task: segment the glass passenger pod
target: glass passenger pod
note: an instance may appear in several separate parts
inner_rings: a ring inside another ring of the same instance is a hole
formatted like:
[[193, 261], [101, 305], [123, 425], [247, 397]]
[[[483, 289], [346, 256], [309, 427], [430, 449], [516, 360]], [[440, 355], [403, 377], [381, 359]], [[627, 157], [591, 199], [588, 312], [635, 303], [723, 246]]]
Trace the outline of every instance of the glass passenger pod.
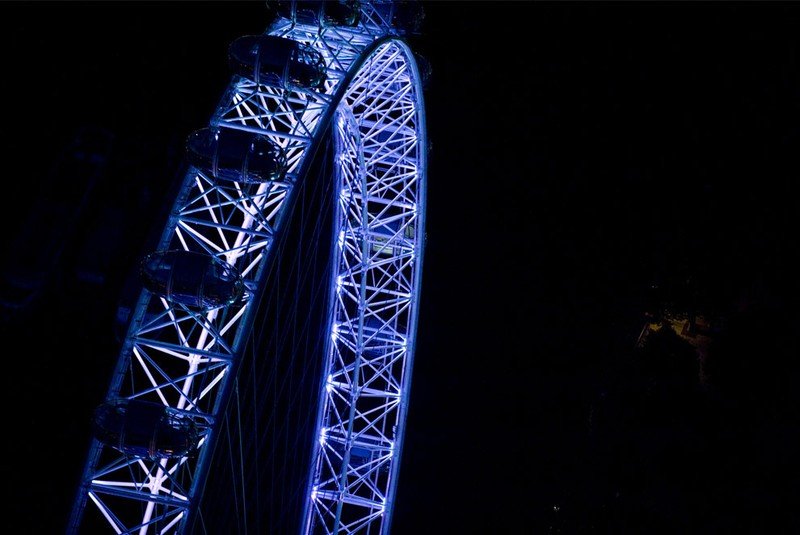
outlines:
[[361, 18], [361, 2], [357, 0], [318, 0], [314, 1], [292, 0], [277, 0], [275, 4], [276, 10], [279, 15], [290, 20], [295, 23], [311, 25], [328, 26], [345, 26], [352, 27], [357, 26]]
[[295, 86], [311, 89], [320, 88], [326, 78], [326, 67], [322, 55], [310, 46], [289, 39], [268, 35], [248, 35], [237, 38], [229, 47], [229, 61], [233, 70], [238, 74], [252, 80], [258, 84], [285, 88]]
[[125, 454], [149, 459], [193, 456], [196, 452], [203, 429], [190, 417], [186, 413], [159, 403], [140, 400], [129, 400], [123, 399], [103, 403], [94, 411], [93, 429], [94, 435], [100, 442]]
[[188, 163], [216, 180], [232, 181], [251, 184], [283, 180], [287, 167], [287, 158], [284, 150], [265, 136], [235, 129], [218, 127], [216, 128], [203, 128], [191, 133], [187, 140], [186, 149]]
[[146, 289], [170, 302], [181, 304], [194, 308], [208, 309], [231, 305], [240, 301], [246, 297], [244, 281], [238, 271], [228, 263], [213, 256], [201, 253], [179, 250], [156, 251], [144, 258], [140, 265], [140, 275]]

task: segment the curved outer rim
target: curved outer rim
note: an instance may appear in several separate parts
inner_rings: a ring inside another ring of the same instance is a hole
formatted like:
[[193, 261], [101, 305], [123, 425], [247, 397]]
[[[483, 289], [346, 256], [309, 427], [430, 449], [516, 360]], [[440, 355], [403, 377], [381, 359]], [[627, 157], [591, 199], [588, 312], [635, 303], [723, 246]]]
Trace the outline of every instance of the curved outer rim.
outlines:
[[399, 471], [407, 418], [417, 334], [423, 263], [426, 234], [425, 230], [427, 201], [426, 197], [427, 181], [427, 132], [423, 91], [419, 70], [410, 47], [403, 41], [397, 40], [403, 49], [414, 80], [417, 105], [419, 160], [418, 168], [419, 196], [417, 208], [418, 218], [418, 227], [416, 239], [415, 270], [414, 278], [415, 284], [411, 308], [408, 342], [408, 349], [405, 364], [405, 383], [401, 398], [395, 443], [396, 459], [392, 467], [391, 484], [387, 498], [386, 520], [387, 532], [391, 525], [399, 476]]
[[[417, 131], [419, 196], [414, 275], [415, 281], [408, 331], [408, 350], [405, 362], [405, 387], [402, 391], [396, 439], [396, 458], [399, 460], [407, 415], [407, 407], [417, 323], [424, 243], [425, 197], [427, 170], [427, 148], [423, 94], [416, 62], [408, 45], [396, 35], [384, 35], [374, 39], [362, 49], [339, 82], [314, 131], [311, 142], [306, 148], [296, 175], [299, 180], [304, 178], [320, 146], [320, 140], [330, 126], [339, 104], [346, 93], [354, 77], [378, 48], [392, 40], [402, 49], [413, 80], [416, 96]], [[191, 497], [187, 509], [178, 526], [179, 533], [187, 526], [191, 514], [198, 504], [213, 449], [213, 443], [202, 448], [196, 472], [197, 477], [191, 488], [201, 489]], [[99, 458], [101, 451], [92, 446], [79, 490], [79, 498], [74, 508], [68, 528], [70, 532], [77, 531], [87, 500], [92, 466]], [[254, 300], [258, 300], [263, 293], [263, 269], [270, 261], [271, 247], [266, 253], [257, 270]], [[242, 319], [242, 328], [237, 334], [237, 342], [248, 337], [252, 329], [252, 315], [255, 307], [248, 307]], [[217, 398], [214, 415], [230, 396], [234, 381], [226, 380]], [[388, 496], [393, 496], [396, 491], [399, 462], [393, 462], [391, 484]], [[142, 315], [149, 298], [143, 290], [137, 303], [137, 314]], [[291, 212], [294, 189], [289, 191], [286, 201], [289, 208], [281, 213], [278, 222]], [[171, 216], [162, 234], [162, 242], [166, 241], [167, 237], [173, 230]], [[229, 377], [236, 377], [240, 357], [232, 360]], [[216, 436], [222, 419], [216, 418], [212, 422], [211, 436]], [[390, 524], [392, 508], [390, 503], [386, 510], [385, 532]], [[123, 362], [120, 358], [113, 375], [117, 378], [123, 371]], [[220, 117], [215, 113], [209, 126], [221, 126]], [[224, 95], [237, 84], [235, 75]], [[182, 200], [183, 189], [174, 202], [177, 207]], [[134, 321], [132, 320], [128, 335], [132, 333]], [[109, 391], [109, 396], [113, 398], [113, 391]], [[274, 226], [279, 229], [279, 222]]]
[[[400, 463], [407, 419], [418, 319], [425, 240], [426, 189], [427, 179], [427, 135], [423, 91], [420, 74], [412, 50], [405, 41], [395, 36], [387, 36], [376, 40], [364, 50], [357, 61], [352, 65], [337, 91], [335, 105], [331, 105], [325, 126], [320, 132], [325, 132], [335, 116], [344, 96], [350, 88], [352, 81], [374, 54], [385, 44], [392, 43], [399, 47], [402, 51], [414, 85], [417, 130], [418, 162], [417, 167], [418, 193], [414, 264], [414, 283], [409, 320], [406, 355], [404, 359], [404, 380], [398, 412], [398, 419], [394, 443], [393, 460], [391, 464], [390, 484], [386, 498], [386, 506], [383, 514], [382, 533], [390, 533], [395, 498], [398, 484]], [[313, 483], [314, 471], [313, 464], [321, 448], [317, 440], [322, 424], [323, 415], [322, 404], [323, 403], [326, 371], [321, 379], [320, 407], [318, 411], [312, 454], [312, 467], [309, 474], [306, 503], [302, 525], [305, 533], [312, 528], [312, 500], [308, 499]], [[329, 289], [333, 295], [336, 274], [333, 270]], [[328, 319], [328, 333], [332, 331], [333, 317]], [[338, 233], [339, 229], [334, 227], [334, 232]]]

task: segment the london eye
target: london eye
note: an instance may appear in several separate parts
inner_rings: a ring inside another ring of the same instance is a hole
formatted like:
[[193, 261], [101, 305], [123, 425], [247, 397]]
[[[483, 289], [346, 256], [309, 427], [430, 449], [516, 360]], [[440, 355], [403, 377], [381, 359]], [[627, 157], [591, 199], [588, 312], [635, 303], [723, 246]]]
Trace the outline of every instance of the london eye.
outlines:
[[[92, 440], [67, 530], [75, 534], [102, 526], [109, 533], [187, 533], [195, 523], [205, 487], [216, 468], [214, 450], [222, 434], [226, 411], [248, 360], [278, 358], [253, 343], [253, 339], [287, 337], [285, 332], [266, 331], [258, 315], [275, 279], [270, 276], [297, 220], [317, 229], [313, 238], [326, 245], [309, 250], [330, 249], [317, 296], [324, 312], [317, 343], [304, 356], [313, 363], [314, 402], [303, 406], [312, 429], [302, 460], [304, 474], [294, 522], [305, 533], [388, 533], [390, 528], [399, 472], [413, 360], [423, 258], [427, 145], [421, 69], [405, 37], [417, 30], [422, 10], [415, 2], [299, 2], [275, 2], [276, 17], [263, 34], [242, 36], [231, 43], [228, 54], [233, 75], [208, 123], [186, 139], [186, 171], [156, 248], [139, 263], [141, 290], [130, 317], [107, 394], [94, 412]], [[304, 192], [319, 178], [327, 176], [331, 223], [319, 226], [320, 213], [295, 209]], [[304, 299], [290, 297], [295, 315], [303, 313]]]

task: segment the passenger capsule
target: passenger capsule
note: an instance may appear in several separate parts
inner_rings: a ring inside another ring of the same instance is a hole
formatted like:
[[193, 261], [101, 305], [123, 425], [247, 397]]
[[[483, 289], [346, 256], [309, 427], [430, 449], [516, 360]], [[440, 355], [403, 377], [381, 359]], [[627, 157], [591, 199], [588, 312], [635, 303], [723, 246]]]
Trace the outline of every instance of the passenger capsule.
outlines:
[[229, 62], [236, 73], [252, 80], [259, 84], [283, 87], [292, 85], [308, 88], [320, 88], [326, 78], [326, 67], [322, 55], [310, 46], [289, 39], [267, 35], [248, 35], [236, 39], [229, 47]]
[[185, 413], [162, 404], [140, 400], [127, 400], [123, 399], [104, 403], [97, 407], [94, 413], [94, 436], [102, 443], [126, 454], [150, 459], [183, 457], [195, 455], [202, 430], [196, 422]]
[[208, 254], [178, 250], [152, 252], [144, 258], [140, 265], [140, 274], [146, 289], [168, 301], [192, 307], [206, 309], [230, 305], [242, 299], [245, 288], [243, 279], [234, 267], [222, 260]]
[[186, 145], [187, 160], [190, 164], [216, 179], [246, 183], [261, 183], [269, 181], [281, 180], [285, 175], [287, 164], [285, 152], [265, 136], [228, 128], [203, 128], [194, 132], [188, 137]]
[[324, 26], [357, 26], [361, 17], [361, 2], [357, 0], [318, 0], [314, 1], [292, 0], [279, 0], [275, 3], [278, 14], [296, 23]]

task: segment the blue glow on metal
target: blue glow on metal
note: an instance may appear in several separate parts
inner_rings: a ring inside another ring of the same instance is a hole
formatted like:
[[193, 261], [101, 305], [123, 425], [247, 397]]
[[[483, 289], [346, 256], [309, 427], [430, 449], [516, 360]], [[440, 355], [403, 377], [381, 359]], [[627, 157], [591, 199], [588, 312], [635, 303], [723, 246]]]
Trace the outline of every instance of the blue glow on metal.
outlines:
[[[349, 265], [364, 268], [333, 272], [330, 284], [330, 335], [324, 358], [328, 364], [320, 390], [321, 400], [303, 525], [308, 533], [351, 533], [358, 530], [388, 533], [396, 488], [413, 357], [423, 251], [426, 159], [425, 126], [419, 73], [409, 48], [400, 40], [383, 3], [364, 3], [357, 27], [317, 27], [278, 19], [266, 33], [310, 46], [322, 56], [327, 70], [322, 88], [272, 87], [235, 75], [208, 124], [216, 128], [241, 130], [264, 136], [287, 156], [286, 178], [275, 182], [216, 181], [198, 168], [189, 167], [157, 249], [193, 251], [213, 256], [237, 268], [252, 299], [200, 313], [143, 291], [136, 306], [105, 400], [138, 399], [159, 402], [207, 421], [210, 430], [200, 442], [198, 458], [146, 459], [122, 455], [96, 440], [91, 445], [67, 532], [78, 532], [88, 503], [93, 504], [112, 532], [181, 533], [187, 528], [209, 469], [211, 447], [222, 419], [217, 417], [230, 395], [244, 345], [252, 327], [255, 306], [276, 233], [280, 232], [293, 197], [294, 184], [306, 175], [314, 148], [336, 116], [337, 169], [340, 174], [333, 248], [335, 257], [351, 256]], [[348, 405], [345, 419], [333, 419], [331, 407], [343, 399]], [[323, 454], [338, 465], [331, 478], [323, 475]], [[353, 364], [337, 369], [335, 355]], [[119, 508], [105, 497], [128, 502]], [[178, 363], [184, 371], [168, 373]], [[348, 208], [357, 208], [353, 221]]]
[[[336, 299], [331, 317], [327, 369], [320, 410], [304, 525], [306, 533], [352, 533], [363, 530], [389, 533], [407, 408], [419, 297], [424, 231], [424, 186], [426, 166], [424, 116], [418, 73], [406, 44], [395, 40], [377, 48], [366, 64], [375, 71], [392, 73], [382, 82], [397, 90], [393, 93], [365, 73], [363, 78], [372, 91], [359, 88], [359, 73], [351, 83], [352, 92], [358, 92], [362, 109], [356, 118], [345, 95], [337, 121], [338, 198], [335, 261], [339, 268], [330, 275]], [[385, 132], [399, 121], [394, 117], [373, 112], [370, 108], [399, 110], [403, 117], [413, 118], [414, 134], [398, 142], [391, 133], [380, 144], [361, 141], [379, 137], [372, 132]], [[359, 404], [372, 398], [387, 401], [359, 408]], [[402, 193], [388, 196], [382, 191], [392, 189], [383, 184], [391, 184]], [[372, 131], [354, 125], [363, 125], [369, 119]], [[369, 274], [382, 280], [378, 283], [368, 282]], [[347, 308], [350, 301], [359, 303], [356, 309]], [[400, 171], [380, 173], [379, 168]], [[404, 74], [406, 86], [397, 82]], [[372, 175], [367, 170], [367, 162], [373, 167]], [[396, 154], [412, 154], [404, 159]], [[392, 228], [388, 236], [383, 229]]]

